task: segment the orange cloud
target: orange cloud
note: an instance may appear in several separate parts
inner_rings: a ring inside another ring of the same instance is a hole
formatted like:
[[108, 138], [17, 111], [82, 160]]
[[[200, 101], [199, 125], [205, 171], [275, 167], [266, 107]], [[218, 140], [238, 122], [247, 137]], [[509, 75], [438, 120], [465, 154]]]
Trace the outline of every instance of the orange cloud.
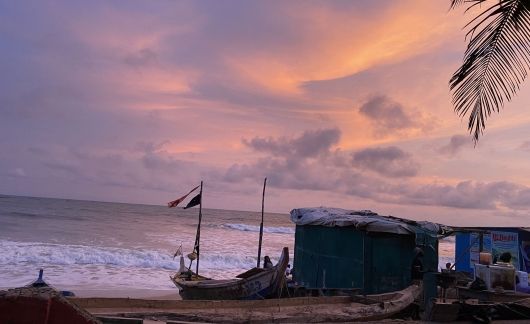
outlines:
[[292, 27], [301, 36], [291, 44], [264, 49], [257, 52], [238, 52], [237, 48], [229, 52], [228, 63], [241, 77], [267, 89], [283, 93], [300, 94], [298, 87], [302, 81], [332, 79], [354, 74], [373, 67], [398, 62], [431, 51], [448, 39], [452, 38], [460, 25], [460, 19], [448, 19], [446, 6], [433, 2], [405, 2], [401, 1], [392, 3], [389, 8], [383, 9], [367, 17], [362, 12], [342, 11], [317, 5], [300, 6], [292, 5], [280, 11], [292, 19]]

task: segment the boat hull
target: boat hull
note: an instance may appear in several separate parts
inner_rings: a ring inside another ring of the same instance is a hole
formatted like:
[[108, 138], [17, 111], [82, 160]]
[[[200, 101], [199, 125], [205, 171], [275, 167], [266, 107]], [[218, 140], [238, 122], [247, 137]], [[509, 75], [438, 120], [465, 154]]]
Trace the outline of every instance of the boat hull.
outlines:
[[289, 260], [288, 249], [284, 248], [278, 264], [269, 269], [254, 268], [238, 276], [238, 279], [220, 280], [214, 280], [205, 278], [202, 280], [189, 280], [176, 275], [171, 278], [174, 283], [179, 289], [180, 296], [185, 300], [242, 300], [263, 299], [271, 297], [276, 297], [280, 288], [284, 285], [285, 279], [285, 270]]
[[522, 300], [530, 298], [530, 294], [519, 292], [505, 291], [507, 292], [499, 292], [484, 290], [479, 291], [470, 289], [466, 287], [457, 287], [458, 295], [461, 299], [476, 299], [482, 302], [513, 302]]
[[322, 297], [306, 297], [259, 300], [228, 300], [222, 301], [196, 300], [138, 300], [126, 298], [74, 298], [76, 303], [94, 313], [98, 313], [104, 311], [108, 314], [120, 314], [126, 311], [132, 313], [137, 317], [164, 320], [170, 319], [174, 321], [191, 322], [237, 323], [298, 323], [361, 322], [381, 320], [394, 316], [410, 306], [422, 291], [421, 287], [414, 285], [400, 291], [382, 294], [352, 297], [348, 296]]
[[241, 279], [234, 282], [217, 286], [207, 285], [199, 286], [201, 285], [191, 286], [181, 282], [177, 284], [180, 288], [180, 296], [185, 300], [205, 300], [203, 299], [213, 300], [256, 299], [263, 299], [274, 293], [276, 291], [269, 284], [274, 281], [275, 272], [269, 272], [258, 278], [252, 278], [251, 280]]
[[57, 324], [71, 323], [88, 324], [94, 324], [101, 323], [96, 318], [83, 309], [72, 303], [61, 295], [61, 293], [49, 287], [43, 286], [39, 287], [24, 287], [11, 289], [7, 291], [0, 291], [0, 323], [7, 323], [30, 324], [40, 323]]

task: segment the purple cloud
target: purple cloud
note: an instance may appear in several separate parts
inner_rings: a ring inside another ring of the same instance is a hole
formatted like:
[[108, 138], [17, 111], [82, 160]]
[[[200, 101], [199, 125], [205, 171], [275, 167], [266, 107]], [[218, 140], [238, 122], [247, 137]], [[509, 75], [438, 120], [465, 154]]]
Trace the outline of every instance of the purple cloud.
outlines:
[[[379, 177], [403, 178], [411, 177], [417, 174], [419, 166], [412, 158], [410, 154], [403, 151], [396, 147], [367, 149], [354, 153], [331, 149], [340, 139], [340, 132], [337, 128], [328, 130], [306, 131], [301, 136], [293, 138], [258, 138], [243, 141], [248, 147], [267, 155], [252, 163], [234, 164], [224, 174], [223, 180], [230, 182], [240, 182], [250, 178], [256, 181], [265, 176], [269, 177], [271, 185], [287, 189], [310, 190], [328, 190], [341, 192], [361, 197], [380, 200], [379, 195], [389, 196], [388, 189], [391, 185]], [[366, 169], [374, 173], [365, 173]]]
[[519, 147], [519, 149], [525, 151], [529, 151], [530, 153], [530, 141], [526, 141], [522, 143]]
[[471, 142], [468, 136], [460, 135], [455, 135], [451, 137], [450, 142], [446, 145], [443, 146], [438, 149], [438, 152], [444, 155], [450, 156], [454, 156], [455, 155], [467, 144], [471, 143]]
[[418, 163], [414, 161], [410, 153], [405, 152], [398, 148], [391, 146], [393, 147], [379, 148], [369, 148], [356, 152], [352, 154], [352, 160], [353, 164], [361, 169], [372, 171], [384, 176], [393, 177], [412, 177], [418, 174], [420, 167]]
[[384, 135], [397, 131], [415, 127], [418, 127], [418, 122], [415, 120], [405, 112], [405, 108], [399, 103], [394, 101], [387, 97], [382, 95], [378, 95], [371, 98], [359, 107], [360, 113], [370, 119], [376, 128], [377, 132]]
[[341, 134], [340, 130], [336, 128], [321, 130], [307, 131], [297, 137], [291, 138], [284, 137], [274, 138], [257, 138], [242, 141], [246, 146], [256, 151], [266, 154], [267, 156], [252, 163], [240, 164], [235, 164], [228, 168], [223, 179], [230, 182], [237, 182], [246, 179], [259, 179], [265, 176], [277, 187], [284, 188], [307, 190], [333, 190], [339, 186], [340, 178], [339, 174], [344, 172], [343, 168], [337, 167], [343, 159], [341, 151], [331, 151], [332, 147], [339, 142]]
[[153, 50], [149, 48], [145, 48], [138, 51], [129, 54], [124, 57], [123, 61], [128, 65], [135, 67], [140, 67], [145, 66], [156, 63], [158, 61], [158, 57], [157, 53]]
[[257, 137], [249, 141], [244, 139], [242, 142], [247, 146], [257, 151], [275, 154], [290, 158], [304, 158], [315, 157], [329, 152], [332, 146], [337, 144], [341, 135], [340, 129], [328, 129], [311, 131], [307, 131], [297, 138], [291, 139], [283, 137], [276, 139], [270, 138], [259, 138]]
[[455, 186], [438, 184], [415, 186], [409, 186], [405, 188], [396, 189], [396, 195], [402, 196], [398, 200], [402, 203], [423, 205], [442, 206], [469, 209], [497, 209], [500, 205], [511, 208], [524, 206], [530, 208], [530, 201], [527, 200], [523, 202], [521, 198], [528, 195], [530, 189], [526, 187], [512, 183], [504, 181], [486, 183], [469, 181], [458, 182]]

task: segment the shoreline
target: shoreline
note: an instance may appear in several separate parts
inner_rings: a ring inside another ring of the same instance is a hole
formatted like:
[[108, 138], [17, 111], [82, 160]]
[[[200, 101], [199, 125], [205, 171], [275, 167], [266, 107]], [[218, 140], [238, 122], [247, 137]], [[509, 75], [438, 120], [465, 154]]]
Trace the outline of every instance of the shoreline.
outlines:
[[[78, 289], [74, 288], [66, 289], [54, 287], [54, 289], [61, 291], [70, 291], [74, 293], [75, 297], [82, 298], [128, 298], [133, 299], [156, 300], [180, 300], [182, 299], [179, 294], [177, 288], [171, 290], [141, 289], [127, 288], [129, 289], [115, 289], [111, 290], [101, 289], [90, 289], [82, 288]], [[0, 287], [0, 291], [6, 291], [18, 287]]]
[[77, 297], [82, 298], [127, 298], [136, 299], [159, 300], [181, 300], [177, 287], [173, 290], [161, 290], [139, 289], [110, 290], [96, 289], [73, 289], [71, 290]]

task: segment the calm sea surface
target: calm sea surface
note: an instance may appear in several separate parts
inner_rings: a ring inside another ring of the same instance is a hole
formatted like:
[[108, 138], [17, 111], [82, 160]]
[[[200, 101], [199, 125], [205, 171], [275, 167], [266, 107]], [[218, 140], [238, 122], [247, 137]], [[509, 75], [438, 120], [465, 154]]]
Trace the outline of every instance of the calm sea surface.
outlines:
[[[45, 269], [45, 280], [59, 289], [98, 289], [102, 290], [141, 289], [172, 290], [176, 289], [169, 278], [178, 268], [178, 258], [173, 259], [174, 253], [181, 244], [185, 254], [191, 252], [194, 241], [198, 219], [198, 207], [186, 210], [161, 206], [25, 197], [0, 196], [0, 288], [15, 287], [27, 284], [35, 279], [39, 268]], [[256, 265], [258, 238], [261, 213], [251, 212], [204, 209], [201, 230], [201, 247], [200, 274], [218, 278], [229, 278]], [[270, 255], [273, 262], [278, 259], [282, 246], [287, 246], [292, 254], [294, 243], [294, 227], [287, 214], [267, 214], [265, 218], [264, 240], [262, 255]], [[454, 259], [454, 240], [441, 241], [439, 249], [441, 265]]]

